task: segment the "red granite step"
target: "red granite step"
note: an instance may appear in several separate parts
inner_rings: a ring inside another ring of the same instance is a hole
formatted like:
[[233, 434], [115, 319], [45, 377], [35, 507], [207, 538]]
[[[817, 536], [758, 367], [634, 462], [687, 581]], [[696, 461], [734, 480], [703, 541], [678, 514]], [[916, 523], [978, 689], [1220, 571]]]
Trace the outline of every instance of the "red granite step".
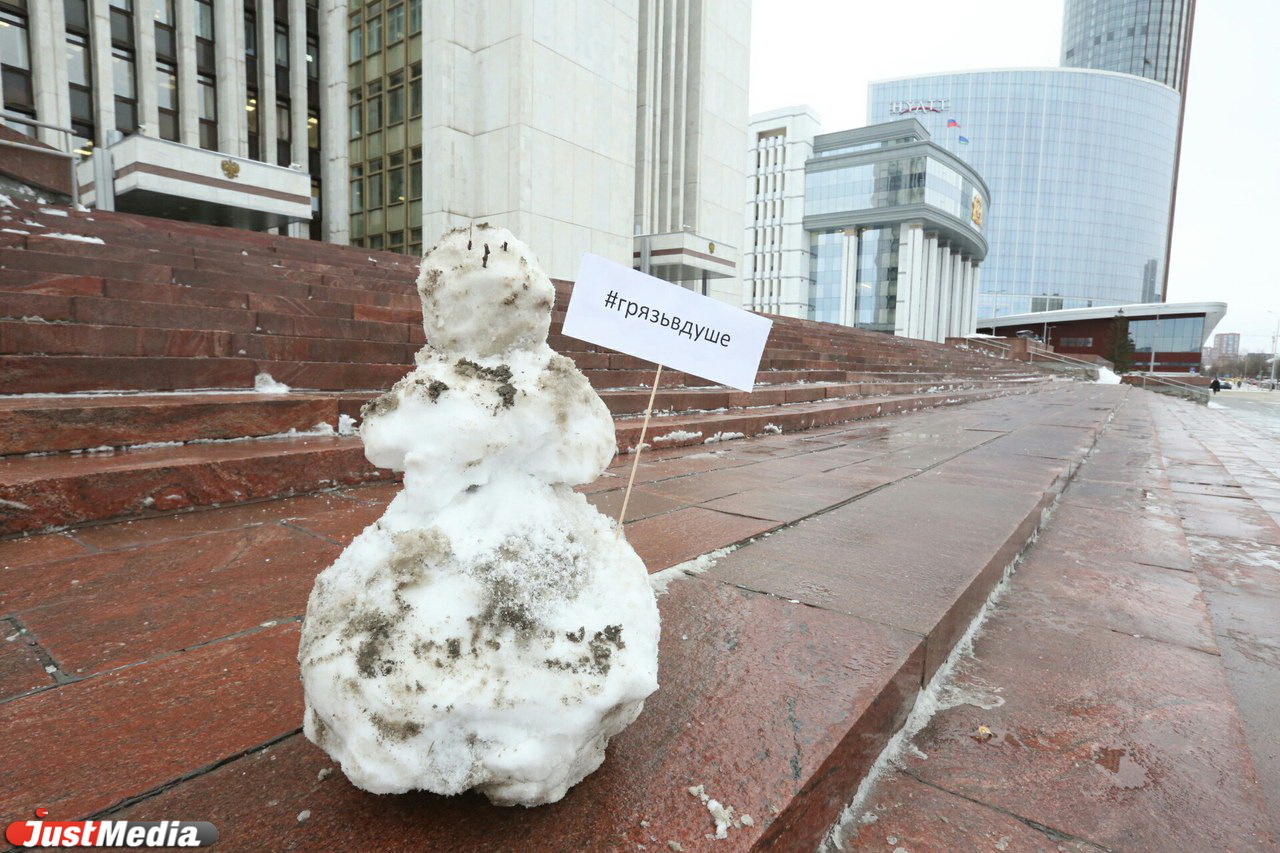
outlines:
[[248, 394], [238, 394], [35, 397], [0, 397], [0, 455], [40, 453], [164, 442], [191, 442], [276, 434], [294, 430], [308, 430], [319, 424], [338, 426], [339, 398], [295, 395]]
[[8, 393], [62, 393], [95, 390], [159, 391], [157, 390], [252, 388], [256, 372], [253, 360], [243, 358], [125, 357], [0, 355], [0, 387]]
[[[864, 419], [1003, 396], [1028, 389], [989, 388], [956, 390], [940, 393], [925, 393], [868, 398], [834, 399], [810, 403], [799, 403], [728, 410], [724, 412], [664, 415], [651, 419], [645, 443], [655, 447], [678, 447], [711, 443], [741, 437], [750, 437], [780, 432], [788, 433]], [[619, 452], [626, 452], [636, 447], [642, 427], [642, 418], [632, 417], [617, 420], [616, 430]]]
[[0, 458], [0, 535], [79, 525], [92, 521], [142, 515], [151, 512], [247, 501], [315, 491], [335, 486], [391, 478], [391, 472], [374, 468], [366, 461], [360, 439], [324, 436], [200, 444], [108, 452], [100, 454]]
[[0, 249], [0, 269], [12, 269], [48, 273], [71, 274], [96, 274], [145, 282], [164, 283], [170, 281], [172, 275], [171, 268], [163, 265], [118, 261], [99, 257], [91, 260], [75, 255], [47, 252], [42, 252], [6, 247]]

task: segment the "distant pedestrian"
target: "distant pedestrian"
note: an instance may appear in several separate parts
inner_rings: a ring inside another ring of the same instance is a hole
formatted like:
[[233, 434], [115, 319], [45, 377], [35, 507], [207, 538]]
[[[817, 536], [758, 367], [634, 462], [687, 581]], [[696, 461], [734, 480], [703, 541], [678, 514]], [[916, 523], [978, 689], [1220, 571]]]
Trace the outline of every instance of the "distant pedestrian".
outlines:
[[1217, 394], [1221, 389], [1221, 383], [1219, 379], [1215, 377], [1212, 381], [1211, 385], [1212, 393]]

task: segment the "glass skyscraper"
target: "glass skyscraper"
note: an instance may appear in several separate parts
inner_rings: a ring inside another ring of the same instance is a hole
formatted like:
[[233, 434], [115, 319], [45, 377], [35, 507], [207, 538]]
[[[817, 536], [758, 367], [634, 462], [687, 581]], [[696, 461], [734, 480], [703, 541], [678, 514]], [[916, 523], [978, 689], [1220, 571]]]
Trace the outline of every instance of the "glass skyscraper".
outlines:
[[985, 179], [992, 199], [985, 226], [990, 249], [983, 263], [977, 317], [984, 318], [1040, 311], [1160, 300], [1163, 287], [1180, 97], [1170, 86], [1130, 75], [1090, 70], [1049, 68], [948, 73], [871, 83], [867, 122], [874, 124], [912, 116], [926, 126], [933, 142], [953, 152]]
[[1062, 66], [1122, 72], [1161, 82], [1184, 93], [1194, 13], [1195, 0], [1066, 0], [1062, 46]]
[[[1062, 44], [1062, 66], [1121, 72], [1164, 83], [1185, 96], [1195, 12], [1196, 0], [1066, 0]], [[1168, 265], [1176, 200], [1182, 127], [1185, 110], [1185, 98], [1181, 103], [1175, 142], [1173, 185], [1168, 216], [1168, 233], [1161, 286], [1161, 300], [1167, 293]]]

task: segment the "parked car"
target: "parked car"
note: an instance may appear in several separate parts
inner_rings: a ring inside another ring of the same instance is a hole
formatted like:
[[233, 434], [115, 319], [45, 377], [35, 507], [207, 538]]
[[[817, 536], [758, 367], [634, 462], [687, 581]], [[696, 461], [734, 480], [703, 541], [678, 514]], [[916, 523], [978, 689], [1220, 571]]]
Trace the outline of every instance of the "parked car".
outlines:
[[1021, 330], [1016, 333], [1017, 337], [1037, 342], [1042, 342], [1040, 335], [1030, 330]]

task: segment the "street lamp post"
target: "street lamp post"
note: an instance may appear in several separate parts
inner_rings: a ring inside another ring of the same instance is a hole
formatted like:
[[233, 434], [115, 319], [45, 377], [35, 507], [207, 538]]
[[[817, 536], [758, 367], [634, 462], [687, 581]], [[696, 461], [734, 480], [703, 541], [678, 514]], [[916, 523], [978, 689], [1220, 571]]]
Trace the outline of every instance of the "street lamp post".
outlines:
[[1273, 311], [1269, 310], [1267, 312], [1277, 316], [1277, 323], [1276, 332], [1273, 336], [1273, 356], [1271, 364], [1270, 390], [1274, 391], [1275, 387], [1277, 374], [1277, 361], [1280, 361], [1280, 315]]
[[1160, 321], [1160, 314], [1158, 310], [1156, 313], [1154, 330], [1151, 345], [1151, 351], [1149, 365], [1149, 374], [1154, 374], [1155, 359], [1156, 351], [1156, 344], [1158, 340]]

